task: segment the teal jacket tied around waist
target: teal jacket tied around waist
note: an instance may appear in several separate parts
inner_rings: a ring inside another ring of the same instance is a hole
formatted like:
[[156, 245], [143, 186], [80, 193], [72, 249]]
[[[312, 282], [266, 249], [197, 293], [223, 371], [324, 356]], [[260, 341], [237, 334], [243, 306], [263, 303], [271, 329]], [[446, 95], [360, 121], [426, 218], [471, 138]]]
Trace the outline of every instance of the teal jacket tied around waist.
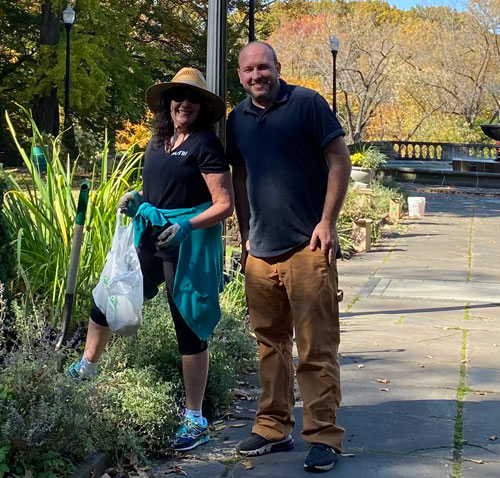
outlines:
[[[203, 340], [207, 340], [219, 321], [221, 316], [219, 301], [219, 295], [223, 290], [223, 260], [222, 237], [222, 222], [208, 228], [194, 230], [180, 245], [178, 262], [174, 282], [173, 299], [182, 316], [193, 331]], [[190, 219], [210, 207], [212, 203], [208, 202], [192, 208], [174, 209], [159, 209], [148, 203], [143, 203], [139, 208], [133, 220], [135, 246], [138, 246], [141, 238], [149, 222], [154, 226], [162, 226], [168, 222], [175, 223], [185, 219]]]

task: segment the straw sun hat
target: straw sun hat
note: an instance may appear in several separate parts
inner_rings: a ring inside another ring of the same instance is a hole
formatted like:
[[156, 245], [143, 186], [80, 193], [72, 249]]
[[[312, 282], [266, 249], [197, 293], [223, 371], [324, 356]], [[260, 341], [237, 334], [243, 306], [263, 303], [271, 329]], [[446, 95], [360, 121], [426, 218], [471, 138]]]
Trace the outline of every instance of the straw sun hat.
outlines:
[[166, 83], [161, 83], [151, 86], [146, 92], [146, 101], [152, 111], [156, 112], [159, 106], [161, 96], [164, 92], [175, 88], [186, 87], [201, 93], [205, 98], [206, 102], [209, 106], [212, 121], [216, 123], [225, 113], [225, 105], [222, 99], [207, 89], [205, 80], [202, 73], [197, 69], [189, 67], [185, 67], [178, 71], [171, 81]]

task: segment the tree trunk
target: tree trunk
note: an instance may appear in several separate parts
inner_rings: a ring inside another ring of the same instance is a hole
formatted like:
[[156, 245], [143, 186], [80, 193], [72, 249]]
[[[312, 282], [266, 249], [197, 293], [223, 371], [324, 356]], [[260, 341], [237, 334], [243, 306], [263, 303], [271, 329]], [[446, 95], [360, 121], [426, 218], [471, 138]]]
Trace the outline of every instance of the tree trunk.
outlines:
[[[34, 98], [32, 111], [34, 120], [40, 130], [51, 134], [55, 136], [59, 133], [59, 105], [57, 97], [57, 86], [53, 85], [51, 89], [42, 93]], [[60, 31], [59, 19], [56, 13], [53, 12], [51, 0], [46, 0], [42, 6], [42, 19], [40, 33], [40, 42], [41, 46], [46, 45], [55, 46], [59, 43]], [[55, 63], [57, 59], [54, 51], [49, 51], [46, 55], [50, 56], [51, 61]]]

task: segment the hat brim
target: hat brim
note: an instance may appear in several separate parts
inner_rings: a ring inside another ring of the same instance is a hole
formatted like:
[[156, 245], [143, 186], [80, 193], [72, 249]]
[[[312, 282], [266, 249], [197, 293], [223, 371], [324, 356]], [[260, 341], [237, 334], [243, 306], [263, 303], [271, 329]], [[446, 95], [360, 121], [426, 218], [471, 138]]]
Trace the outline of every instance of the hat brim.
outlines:
[[166, 91], [176, 88], [183, 88], [187, 87], [200, 93], [205, 97], [210, 108], [209, 114], [213, 122], [216, 122], [224, 116], [226, 109], [224, 102], [219, 96], [205, 89], [199, 87], [195, 84], [188, 81], [178, 81], [176, 82], [170, 82], [157, 84], [150, 87], [146, 92], [146, 100], [148, 105], [153, 112], [156, 113], [159, 107], [161, 95]]

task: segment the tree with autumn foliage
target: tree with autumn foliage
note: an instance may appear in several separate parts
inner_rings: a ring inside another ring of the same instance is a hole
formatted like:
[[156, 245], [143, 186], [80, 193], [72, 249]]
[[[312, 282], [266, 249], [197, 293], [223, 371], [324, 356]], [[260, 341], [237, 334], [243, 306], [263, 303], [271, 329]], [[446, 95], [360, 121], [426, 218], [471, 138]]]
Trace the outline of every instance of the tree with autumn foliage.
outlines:
[[280, 2], [273, 5], [275, 27], [268, 40], [276, 49], [282, 63], [284, 76], [300, 84], [320, 84], [318, 91], [331, 101], [332, 83], [332, 59], [328, 41], [334, 34], [341, 40], [337, 60], [337, 105], [339, 117], [346, 131], [348, 141], [389, 139], [410, 140], [423, 140], [476, 141], [484, 138], [477, 127], [478, 123], [497, 116], [500, 104], [499, 52], [500, 8], [497, 0], [470, 0], [468, 10], [461, 12], [445, 7], [417, 7], [408, 12], [399, 10], [382, 1], [336, 2], [296, 0], [293, 4]]

